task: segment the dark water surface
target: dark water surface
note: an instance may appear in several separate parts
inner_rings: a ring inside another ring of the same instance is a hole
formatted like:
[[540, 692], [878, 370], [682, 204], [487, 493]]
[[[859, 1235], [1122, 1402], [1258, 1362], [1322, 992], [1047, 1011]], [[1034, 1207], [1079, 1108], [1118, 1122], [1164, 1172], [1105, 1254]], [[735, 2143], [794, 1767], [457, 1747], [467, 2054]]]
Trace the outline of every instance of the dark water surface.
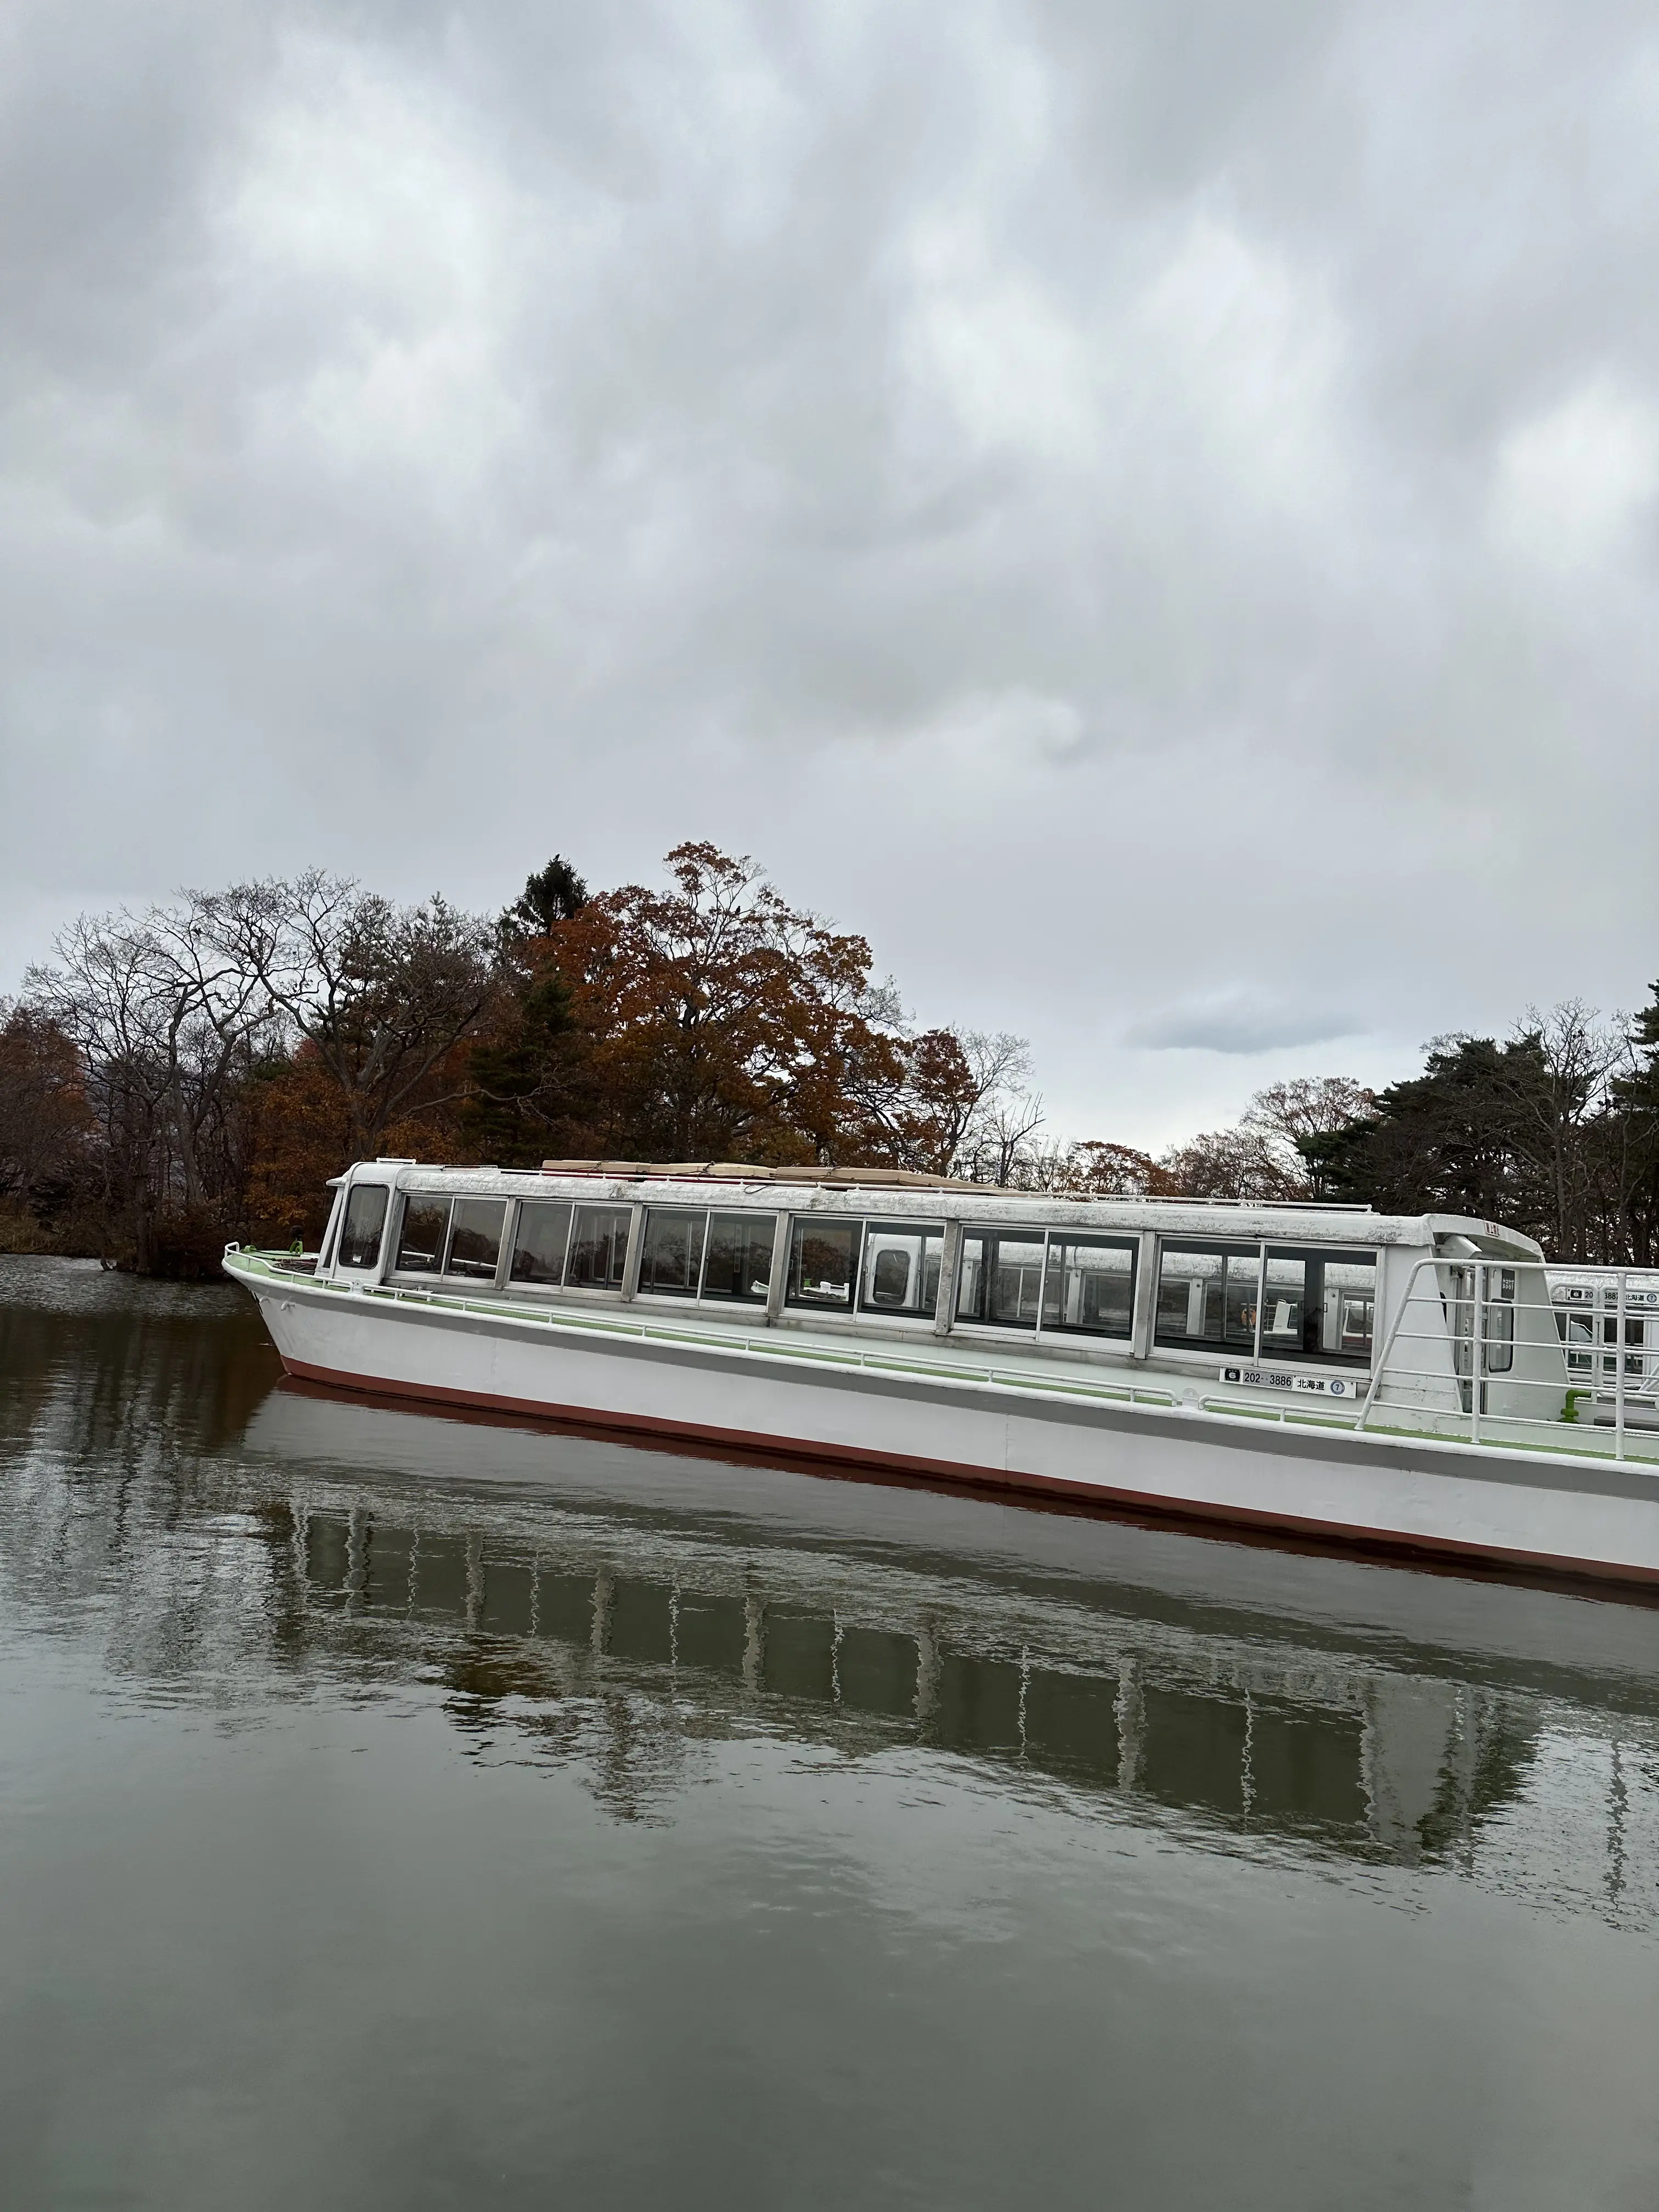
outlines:
[[0, 1260], [0, 2204], [32, 2207], [844, 2206], [1654, 2208], [1659, 2185], [1659, 1612], [394, 1412], [293, 1390], [239, 1292], [143, 1287], [72, 1263]]

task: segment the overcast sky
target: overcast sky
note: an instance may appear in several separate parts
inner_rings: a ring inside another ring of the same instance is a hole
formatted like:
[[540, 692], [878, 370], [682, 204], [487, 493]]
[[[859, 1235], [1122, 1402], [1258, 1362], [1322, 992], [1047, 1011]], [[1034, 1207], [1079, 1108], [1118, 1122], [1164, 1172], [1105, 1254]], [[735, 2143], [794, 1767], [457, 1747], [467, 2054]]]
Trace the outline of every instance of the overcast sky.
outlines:
[[73, 912], [319, 862], [394, 893], [496, 908], [557, 848], [599, 884], [646, 877], [688, 836], [757, 855], [787, 895], [867, 934], [918, 1017], [1027, 1032], [1058, 1126], [1152, 1144], [1233, 1115], [1261, 1082], [1296, 1072], [1396, 1076], [1435, 1031], [1507, 1026], [1530, 1000], [1636, 1004], [1658, 970], [1659, 20], [1650, 8], [1567, 0], [1023, 0], [301, 6], [230, 0], [9, 0], [0, 37], [0, 994]]

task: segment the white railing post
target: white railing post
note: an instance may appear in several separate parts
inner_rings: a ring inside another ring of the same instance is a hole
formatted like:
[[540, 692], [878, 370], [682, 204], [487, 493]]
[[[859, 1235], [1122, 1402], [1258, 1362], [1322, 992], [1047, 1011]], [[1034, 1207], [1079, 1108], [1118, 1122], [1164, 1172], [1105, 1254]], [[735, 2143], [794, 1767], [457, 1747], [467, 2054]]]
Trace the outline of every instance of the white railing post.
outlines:
[[1419, 1261], [1415, 1263], [1383, 1345], [1380, 1358], [1375, 1358], [1372, 1376], [1357, 1426], [1363, 1430], [1378, 1395], [1395, 1342], [1401, 1334], [1423, 1268], [1436, 1264], [1431, 1261]]
[[1618, 1275], [1615, 1418], [1615, 1458], [1622, 1460], [1625, 1452], [1626, 1297], [1627, 1270], [1620, 1267]]
[[1471, 1441], [1477, 1445], [1480, 1440], [1480, 1421], [1485, 1362], [1484, 1262], [1477, 1258], [1474, 1263], [1472, 1276], [1472, 1297], [1473, 1301], [1471, 1356], [1472, 1382], [1471, 1397]]

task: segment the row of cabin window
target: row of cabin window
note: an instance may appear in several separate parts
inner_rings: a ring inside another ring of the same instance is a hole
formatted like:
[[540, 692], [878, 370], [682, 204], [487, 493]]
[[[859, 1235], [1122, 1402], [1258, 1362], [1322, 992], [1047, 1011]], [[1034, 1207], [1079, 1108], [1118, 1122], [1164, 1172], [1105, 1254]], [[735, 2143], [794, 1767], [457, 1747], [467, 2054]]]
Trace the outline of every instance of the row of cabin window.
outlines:
[[[943, 1241], [939, 1231], [871, 1224], [861, 1279], [858, 1269], [866, 1224], [793, 1224], [786, 1297], [790, 1304], [851, 1310], [854, 1303], [867, 1310], [930, 1316], [935, 1309]], [[638, 1289], [648, 1294], [765, 1304], [769, 1295], [776, 1217], [653, 1208], [645, 1219]], [[507, 1273], [508, 1282], [545, 1287], [620, 1289], [623, 1282], [631, 1209], [625, 1206], [582, 1206], [558, 1201], [525, 1201], [518, 1211]], [[406, 1203], [394, 1267], [400, 1272], [495, 1278], [506, 1224], [506, 1202], [412, 1195]]]
[[[1567, 1348], [1566, 1363], [1570, 1372], [1587, 1375], [1595, 1371], [1595, 1354], [1589, 1347], [1596, 1343], [1596, 1316], [1589, 1311], [1556, 1312], [1557, 1330]], [[1641, 1316], [1627, 1316], [1624, 1323], [1624, 1342], [1630, 1349], [1623, 1355], [1626, 1376], [1642, 1378], [1656, 1363], [1644, 1357], [1648, 1346], [1650, 1324]], [[1616, 1314], [1601, 1316], [1601, 1341], [1610, 1348], [1619, 1346], [1620, 1327]], [[1603, 1374], [1616, 1378], [1619, 1363], [1616, 1349], [1602, 1353], [1601, 1364]]]
[[[1040, 1309], [1044, 1327], [1127, 1337], [1132, 1322], [1137, 1247], [1133, 1241], [970, 1231], [964, 1237], [956, 1317], [1034, 1328]], [[880, 1222], [801, 1220], [792, 1224], [784, 1303], [793, 1307], [844, 1312], [857, 1310], [929, 1319], [936, 1314], [943, 1250], [942, 1228]], [[775, 1216], [653, 1208], [646, 1217], [637, 1289], [647, 1294], [765, 1304], [770, 1292]], [[531, 1200], [519, 1206], [507, 1274], [509, 1282], [548, 1287], [619, 1289], [623, 1285], [631, 1209]], [[397, 1271], [495, 1280], [506, 1227], [506, 1201], [417, 1194], [405, 1200], [394, 1266]], [[349, 1217], [341, 1258], [346, 1266], [372, 1263], [350, 1255], [365, 1249]]]
[[[1255, 1244], [1185, 1245], [1164, 1242], [1159, 1248], [1154, 1342], [1164, 1348], [1369, 1364], [1373, 1349], [1376, 1290], [1376, 1252]], [[1031, 1328], [1072, 1329], [1127, 1338], [1134, 1303], [1136, 1246], [1051, 1232], [965, 1237], [957, 1318]]]
[[1368, 1366], [1372, 1355], [1376, 1302], [1376, 1255], [1371, 1250], [1240, 1243], [1205, 1247], [1164, 1245], [1161, 1251], [1153, 1340], [1158, 1346], [1261, 1358], [1281, 1358]]
[[[1182, 1246], [1166, 1243], [1161, 1249], [1153, 1339], [1165, 1347], [1367, 1364], [1372, 1352], [1376, 1299], [1375, 1252], [1255, 1244]], [[1132, 1333], [1138, 1242], [1050, 1231], [967, 1231], [963, 1238], [954, 1318], [962, 1321], [1127, 1339]], [[932, 1317], [936, 1311], [944, 1239], [940, 1229], [874, 1222], [799, 1220], [793, 1225], [784, 1303], [793, 1307]], [[770, 1291], [775, 1217], [653, 1207], [646, 1218], [638, 1289], [650, 1294], [764, 1304]], [[631, 1209], [528, 1200], [518, 1208], [508, 1280], [535, 1285], [611, 1289], [622, 1287]], [[494, 1281], [506, 1226], [507, 1201], [412, 1194], [404, 1205], [396, 1268]], [[349, 1267], [374, 1264], [386, 1205], [384, 1189], [367, 1185], [354, 1191], [342, 1235], [341, 1261]]]

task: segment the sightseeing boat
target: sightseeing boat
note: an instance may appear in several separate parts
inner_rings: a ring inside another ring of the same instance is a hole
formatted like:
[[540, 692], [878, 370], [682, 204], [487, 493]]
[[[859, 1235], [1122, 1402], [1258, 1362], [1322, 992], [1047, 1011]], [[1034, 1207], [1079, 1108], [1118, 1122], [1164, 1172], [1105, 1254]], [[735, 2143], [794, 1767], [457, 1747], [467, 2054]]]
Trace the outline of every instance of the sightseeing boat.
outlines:
[[891, 1170], [560, 1161], [526, 1172], [380, 1159], [341, 1176], [318, 1255], [226, 1250], [225, 1268], [255, 1296], [288, 1371], [317, 1382], [439, 1405], [491, 1409], [825, 1468], [930, 1480], [1506, 1567], [1659, 1583], [1659, 1273], [1547, 1267], [1535, 1242], [1493, 1221], [1334, 1206], [1043, 1196]]

